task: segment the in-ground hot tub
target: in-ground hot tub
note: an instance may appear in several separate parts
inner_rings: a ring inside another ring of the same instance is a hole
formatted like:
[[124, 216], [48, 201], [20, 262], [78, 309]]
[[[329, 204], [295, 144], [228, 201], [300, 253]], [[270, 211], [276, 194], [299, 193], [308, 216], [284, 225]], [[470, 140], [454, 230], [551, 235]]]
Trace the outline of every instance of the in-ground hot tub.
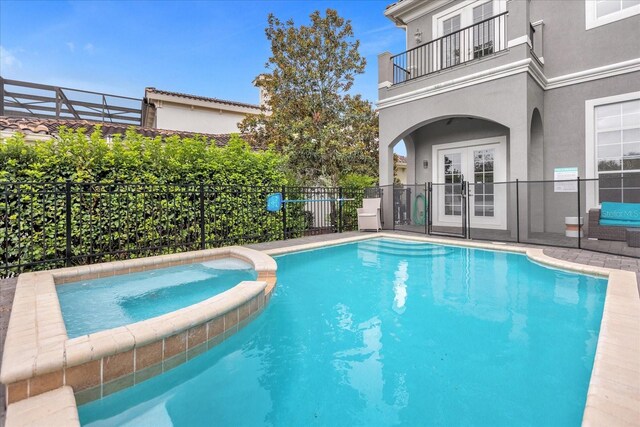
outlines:
[[5, 346], [0, 380], [7, 385], [7, 402], [12, 403], [67, 385], [73, 387], [78, 403], [97, 399], [166, 371], [218, 344], [257, 316], [268, 302], [275, 285], [276, 262], [268, 255], [244, 247], [230, 247], [24, 274], [19, 276]]
[[230, 289], [244, 281], [255, 281], [258, 275], [250, 263], [236, 258], [220, 259], [115, 276], [80, 281], [61, 285], [56, 287], [68, 336], [72, 338], [134, 323], [172, 312], [200, 302]]

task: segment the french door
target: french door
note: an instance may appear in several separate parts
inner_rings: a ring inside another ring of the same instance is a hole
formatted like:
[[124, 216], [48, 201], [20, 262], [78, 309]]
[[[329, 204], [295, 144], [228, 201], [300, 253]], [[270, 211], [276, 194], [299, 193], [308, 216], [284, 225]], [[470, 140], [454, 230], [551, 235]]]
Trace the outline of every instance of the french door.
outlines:
[[476, 145], [466, 145], [462, 143], [448, 144], [441, 147], [435, 146], [437, 166], [437, 175], [433, 182], [442, 183], [443, 188], [436, 197], [437, 213], [435, 220], [436, 225], [450, 225], [459, 224], [463, 217], [462, 188], [462, 181], [468, 181], [467, 196], [469, 223], [471, 227], [486, 228], [506, 229], [506, 185], [493, 183], [506, 181], [506, 156], [504, 142], [496, 141], [491, 143], [483, 143]]

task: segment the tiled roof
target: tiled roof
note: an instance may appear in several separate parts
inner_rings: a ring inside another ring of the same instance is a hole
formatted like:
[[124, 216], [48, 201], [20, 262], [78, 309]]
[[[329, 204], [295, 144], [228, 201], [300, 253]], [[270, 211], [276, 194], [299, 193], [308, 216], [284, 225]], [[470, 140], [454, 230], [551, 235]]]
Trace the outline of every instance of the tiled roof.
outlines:
[[402, 162], [406, 163], [407, 162], [407, 158], [404, 156], [396, 154], [397, 158], [397, 159], [398, 162]]
[[90, 134], [96, 126], [102, 126], [102, 136], [118, 134], [124, 134], [127, 129], [132, 128], [140, 134], [149, 137], [168, 137], [176, 135], [182, 137], [192, 137], [198, 135], [214, 139], [217, 146], [223, 146], [227, 144], [230, 138], [230, 134], [200, 134], [192, 132], [178, 131], [151, 128], [117, 123], [101, 122], [94, 122], [85, 120], [63, 119], [50, 119], [31, 117], [14, 117], [0, 116], [0, 130], [13, 130], [25, 133], [31, 133], [45, 135], [55, 135], [58, 131], [59, 127], [64, 126], [71, 129], [85, 128]]
[[145, 94], [149, 92], [162, 95], [172, 96], [185, 98], [190, 99], [210, 102], [214, 102], [224, 104], [254, 109], [259, 110], [260, 106], [256, 104], [252, 104], [233, 101], [216, 98], [200, 96], [195, 95], [169, 91], [159, 90], [153, 87], [146, 87]]

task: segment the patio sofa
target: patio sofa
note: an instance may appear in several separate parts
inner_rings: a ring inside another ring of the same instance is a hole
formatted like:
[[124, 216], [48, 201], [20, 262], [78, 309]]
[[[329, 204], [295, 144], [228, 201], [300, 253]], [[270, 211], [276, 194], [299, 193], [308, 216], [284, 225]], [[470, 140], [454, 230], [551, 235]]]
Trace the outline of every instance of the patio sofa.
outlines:
[[588, 237], [603, 240], [607, 240], [626, 241], [626, 230], [629, 228], [640, 228], [640, 203], [630, 203], [602, 202], [601, 209], [591, 209], [589, 212]]

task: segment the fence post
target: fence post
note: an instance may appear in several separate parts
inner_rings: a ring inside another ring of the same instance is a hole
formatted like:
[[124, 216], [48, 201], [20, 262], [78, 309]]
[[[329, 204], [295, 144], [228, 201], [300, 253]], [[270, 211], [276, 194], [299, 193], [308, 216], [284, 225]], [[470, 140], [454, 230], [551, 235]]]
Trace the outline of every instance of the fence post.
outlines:
[[582, 228], [580, 219], [581, 217], [581, 213], [580, 186], [580, 180], [579, 175], [576, 180], [577, 182], [577, 207], [578, 213], [577, 217], [578, 231], [578, 249], [581, 249], [581, 236]]
[[467, 228], [467, 196], [466, 181], [464, 181], [464, 177], [462, 177], [461, 188], [461, 192], [462, 204], [461, 208], [462, 212], [462, 232], [463, 238], [468, 239], [469, 237], [469, 232]]
[[199, 194], [200, 226], [200, 249], [205, 249], [206, 245], [205, 230], [205, 221], [204, 216], [205, 212], [204, 197], [204, 184], [200, 181], [199, 188]]
[[65, 225], [66, 233], [65, 231], [66, 241], [65, 265], [70, 267], [72, 254], [71, 249], [71, 217], [72, 213], [71, 198], [71, 182], [68, 178], [65, 183], [65, 207], [66, 227]]
[[516, 179], [516, 231], [517, 243], [520, 243], [520, 226], [519, 207], [519, 181], [520, 180]]
[[339, 186], [339, 202], [338, 200], [339, 206], [339, 211], [338, 228], [338, 232], [341, 233], [343, 232], [343, 205], [342, 207], [343, 201], [342, 202], [343, 194], [343, 188]]
[[[428, 214], [427, 212], [428, 206], [424, 206], [424, 232], [425, 236], [427, 234], [428, 224]], [[429, 203], [427, 201], [427, 184], [426, 181], [424, 185], [425, 195], [425, 203]]]
[[428, 182], [428, 197], [427, 195], [428, 211], [427, 223], [428, 225], [427, 230], [427, 234], [431, 235], [432, 227], [432, 210], [433, 212], [432, 205], [432, 182]]
[[287, 240], [287, 229], [286, 212], [287, 204], [283, 202], [286, 200], [286, 188], [284, 185], [282, 188], [282, 202], [283, 200], [282, 207], [282, 220], [283, 236], [283, 240]]

